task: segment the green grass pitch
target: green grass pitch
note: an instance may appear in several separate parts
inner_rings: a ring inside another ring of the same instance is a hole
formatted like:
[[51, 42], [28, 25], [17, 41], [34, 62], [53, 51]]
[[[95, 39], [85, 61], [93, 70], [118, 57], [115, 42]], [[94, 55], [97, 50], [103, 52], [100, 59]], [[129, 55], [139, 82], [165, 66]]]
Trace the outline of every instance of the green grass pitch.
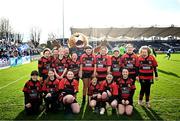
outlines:
[[[32, 116], [26, 116], [24, 110], [24, 105], [23, 107], [24, 102], [22, 90], [24, 84], [29, 78], [30, 72], [35, 69], [37, 69], [37, 62], [33, 62], [29, 64], [22, 65], [2, 70], [0, 70], [0, 120], [31, 120], [35, 119], [42, 120], [96, 120], [180, 120], [180, 62], [180, 54], [172, 54], [172, 59], [168, 60], [164, 58], [165, 54], [160, 54], [157, 58], [159, 66], [158, 68], [159, 76], [159, 80], [155, 82], [152, 86], [151, 91], [151, 108], [149, 109], [137, 105], [138, 96], [140, 88], [138, 81], [136, 84], [137, 88], [135, 93], [134, 100], [134, 112], [132, 116], [118, 116], [109, 112], [102, 116], [92, 113], [88, 106], [81, 107], [81, 112], [77, 115], [65, 116], [63, 112], [51, 113], [48, 114], [42, 113], [40, 115]], [[82, 83], [80, 80], [80, 87], [78, 95], [78, 101], [81, 105], [82, 87]]]

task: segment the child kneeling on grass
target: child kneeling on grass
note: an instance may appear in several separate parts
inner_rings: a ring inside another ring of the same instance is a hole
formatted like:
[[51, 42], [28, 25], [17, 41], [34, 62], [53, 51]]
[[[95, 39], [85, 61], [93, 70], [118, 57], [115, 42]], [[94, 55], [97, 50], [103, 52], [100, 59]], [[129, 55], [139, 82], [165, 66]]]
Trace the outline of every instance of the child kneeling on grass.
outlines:
[[106, 81], [105, 79], [100, 85], [101, 97], [100, 111], [100, 115], [103, 115], [105, 112], [105, 106], [106, 108], [106, 109], [113, 108], [111, 109], [115, 109], [115, 111], [116, 111], [118, 103], [117, 98], [118, 100], [118, 86], [115, 81], [114, 83], [113, 80], [113, 76], [110, 74], [109, 73], [106, 77]]
[[58, 106], [58, 94], [59, 90], [58, 88], [59, 84], [59, 80], [55, 77], [55, 73], [54, 73], [53, 69], [50, 69], [48, 73], [48, 77], [47, 78], [44, 82], [42, 89], [42, 90], [44, 94], [44, 99], [46, 107], [46, 112], [52, 111], [56, 111]]
[[90, 82], [89, 87], [88, 85], [88, 90], [89, 102], [89, 106], [92, 108], [94, 112], [98, 112], [98, 108], [101, 98], [100, 89], [99, 91], [100, 86], [97, 81], [97, 78], [93, 78]]
[[130, 115], [132, 114], [133, 110], [133, 96], [135, 88], [135, 84], [134, 86], [133, 81], [132, 79], [127, 76], [129, 76], [129, 72], [128, 69], [122, 69], [122, 78], [120, 78], [118, 79], [119, 93], [119, 102], [118, 106], [119, 114], [122, 115], [125, 113], [125, 114]]
[[76, 95], [78, 92], [78, 87], [79, 83], [75, 78], [74, 80], [74, 75], [72, 71], [68, 71], [66, 77], [62, 79], [59, 83], [59, 87], [60, 95], [59, 100], [65, 107], [65, 113], [67, 113], [72, 110], [72, 111], [74, 114], [78, 114], [80, 112], [80, 108], [79, 104], [78, 104], [76, 99]]
[[40, 106], [42, 102], [41, 93], [42, 89], [41, 91], [41, 85], [39, 81], [38, 80], [38, 72], [35, 70], [31, 72], [31, 76], [30, 80], [28, 80], [25, 84], [24, 88], [23, 88], [25, 103], [25, 110], [28, 115], [31, 114], [37, 114], [39, 111]]

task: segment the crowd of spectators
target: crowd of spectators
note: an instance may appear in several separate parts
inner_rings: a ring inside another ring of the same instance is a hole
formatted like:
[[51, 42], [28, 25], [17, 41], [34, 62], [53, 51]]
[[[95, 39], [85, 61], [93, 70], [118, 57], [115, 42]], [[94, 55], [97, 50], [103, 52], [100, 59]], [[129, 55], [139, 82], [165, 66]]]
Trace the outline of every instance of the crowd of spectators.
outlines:
[[[38, 49], [38, 48], [33, 47], [32, 45], [28, 45], [27, 43], [17, 43], [5, 40], [0, 40], [0, 64], [1, 68], [4, 64], [4, 66], [9, 64], [10, 62], [10, 58], [18, 57], [22, 57], [32, 55], [38, 55], [40, 53]], [[27, 47], [22, 49], [22, 46], [25, 45], [27, 45], [25, 46]]]
[[0, 40], [0, 59], [4, 58], [8, 59], [12, 57], [21, 57], [31, 55], [35, 55], [39, 54], [39, 52], [37, 48], [31, 47], [31, 46], [27, 44], [26, 48], [21, 49], [22, 45], [26, 43], [16, 43], [9, 41], [4, 40]]

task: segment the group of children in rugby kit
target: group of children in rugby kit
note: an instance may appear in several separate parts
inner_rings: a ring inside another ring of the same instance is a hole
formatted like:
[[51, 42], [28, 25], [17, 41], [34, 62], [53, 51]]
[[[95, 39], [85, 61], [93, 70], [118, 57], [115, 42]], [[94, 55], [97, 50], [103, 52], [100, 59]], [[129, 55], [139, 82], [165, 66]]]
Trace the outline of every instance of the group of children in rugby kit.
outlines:
[[[69, 48], [62, 49], [58, 49], [54, 48], [51, 55], [51, 50], [47, 49], [43, 50], [43, 56], [39, 59], [38, 64], [38, 71], [32, 71], [30, 80], [27, 81], [23, 89], [24, 94], [25, 98], [25, 109], [28, 114], [38, 113], [40, 105], [43, 105], [43, 101], [44, 99], [46, 112], [52, 111], [56, 111], [59, 107], [63, 107], [64, 111], [71, 110], [72, 113], [77, 114], [80, 112], [80, 106], [77, 101], [77, 93], [82, 90], [79, 90], [79, 81], [82, 80], [83, 82], [82, 105], [86, 103], [91, 107], [93, 111], [102, 115], [110, 108], [118, 114], [120, 115], [124, 114], [131, 115], [133, 111], [133, 96], [136, 90], [135, 83], [137, 79], [140, 83], [141, 87], [140, 91], [138, 104], [143, 106], [143, 98], [145, 93], [146, 105], [149, 109], [150, 105], [149, 101], [151, 84], [153, 83], [154, 75], [156, 80], [158, 79], [157, 68], [157, 63], [148, 46], [142, 46], [139, 51], [139, 53], [137, 56], [133, 51], [134, 49], [132, 44], [127, 44], [126, 49], [126, 53], [123, 55], [119, 55], [119, 50], [114, 50], [112, 55], [107, 55], [108, 49], [104, 46], [102, 46], [99, 53], [93, 53], [93, 48], [89, 45], [85, 47], [83, 54], [79, 55], [74, 52], [69, 54]], [[38, 81], [38, 76], [41, 78]], [[87, 95], [89, 97], [86, 99]]]

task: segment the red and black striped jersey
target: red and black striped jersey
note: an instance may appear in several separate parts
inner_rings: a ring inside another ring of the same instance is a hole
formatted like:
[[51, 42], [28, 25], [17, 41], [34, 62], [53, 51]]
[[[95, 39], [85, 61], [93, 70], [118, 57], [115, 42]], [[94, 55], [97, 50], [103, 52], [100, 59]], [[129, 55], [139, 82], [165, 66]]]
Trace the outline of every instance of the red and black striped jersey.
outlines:
[[138, 65], [138, 56], [134, 53], [130, 54], [126, 53], [125, 54], [121, 56], [121, 67], [123, 68], [127, 68], [129, 72], [129, 74], [136, 74], [136, 69]]
[[100, 55], [100, 54], [96, 56], [96, 61], [95, 62], [97, 66], [96, 67], [96, 72], [98, 73], [97, 78], [105, 78], [107, 74], [107, 70], [109, 66], [110, 68], [112, 64], [111, 61], [111, 57], [108, 55]]
[[52, 61], [52, 65], [51, 63], [52, 67], [53, 68], [54, 68], [60, 77], [63, 73], [64, 69], [68, 67], [68, 64], [65, 58], [60, 59], [58, 58], [53, 58]]
[[116, 82], [114, 82], [108, 83], [107, 80], [104, 80], [100, 85], [100, 90], [101, 92], [109, 90], [113, 96], [117, 96], [118, 94], [118, 84], [117, 86]]
[[89, 55], [88, 56], [85, 52], [80, 58], [80, 61], [82, 65], [82, 70], [86, 72], [90, 72], [94, 71], [94, 65], [96, 64], [95, 61], [95, 56], [93, 54]]
[[148, 57], [144, 58], [141, 56], [140, 55], [138, 59], [139, 69], [139, 79], [141, 79], [148, 80], [153, 79], [153, 75], [154, 69], [155, 68], [158, 66], [156, 59], [155, 60], [154, 56], [150, 55]]
[[92, 84], [92, 81], [91, 81], [88, 87], [88, 95], [91, 96], [94, 94], [98, 94], [99, 93], [100, 85], [98, 83], [95, 85]]
[[51, 80], [47, 81], [49, 78], [47, 78], [44, 82], [42, 89], [43, 92], [48, 93], [53, 93], [58, 92], [59, 88], [59, 80], [58, 79], [54, 79], [52, 82]]
[[61, 81], [59, 83], [59, 90], [63, 91], [61, 92], [66, 92], [68, 94], [73, 94], [73, 95], [77, 93], [78, 91], [79, 82], [75, 79], [70, 80], [66, 78], [65, 78], [61, 79]]
[[131, 78], [125, 79], [120, 78], [118, 79], [119, 93], [121, 97], [121, 99], [129, 99], [131, 95], [131, 91], [135, 90], [136, 88], [134, 84], [133, 86], [133, 80]]
[[42, 57], [38, 60], [38, 66], [39, 76], [42, 77], [42, 75], [47, 75], [50, 67], [51, 67], [51, 57], [47, 58], [45, 58], [44, 56]]
[[42, 90], [40, 82], [37, 80], [38, 81], [28, 80], [25, 84], [24, 89], [23, 87], [23, 92], [27, 93], [31, 93], [32, 89], [33, 90], [37, 92], [41, 92]]
[[111, 59], [112, 64], [111, 67], [111, 71], [113, 76], [121, 76], [121, 58], [119, 55], [118, 57], [112, 56]]
[[71, 58], [68, 63], [68, 65], [67, 69], [73, 72], [75, 77], [78, 77], [79, 72], [80, 68], [80, 61], [79, 60], [73, 61]]

